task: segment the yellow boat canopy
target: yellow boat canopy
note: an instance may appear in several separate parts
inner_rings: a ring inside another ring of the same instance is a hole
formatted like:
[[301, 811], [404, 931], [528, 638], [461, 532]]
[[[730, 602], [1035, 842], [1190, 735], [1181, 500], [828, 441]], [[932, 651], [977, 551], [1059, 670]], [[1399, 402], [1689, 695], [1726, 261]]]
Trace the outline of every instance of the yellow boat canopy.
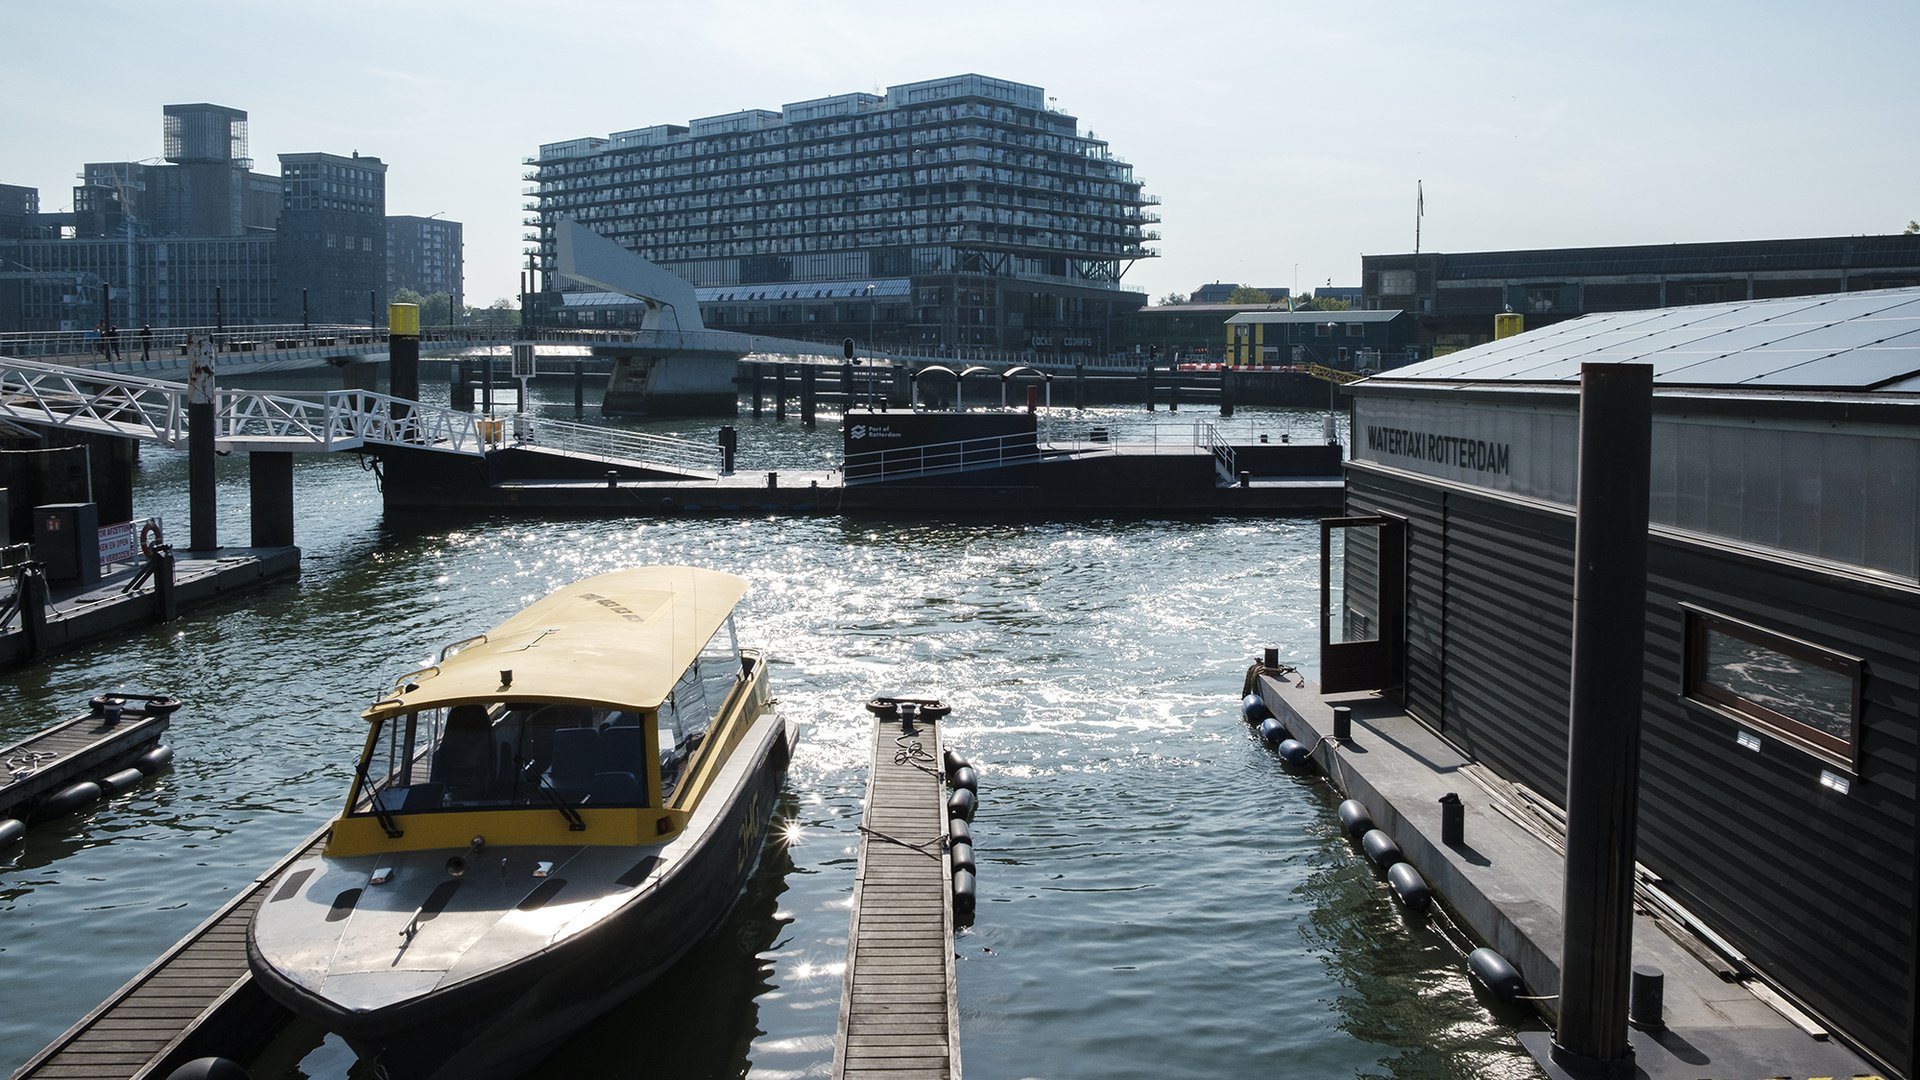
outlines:
[[[422, 709], [513, 700], [571, 703], [637, 711], [657, 708], [745, 593], [748, 582], [732, 574], [685, 566], [645, 566], [581, 579], [546, 596], [435, 666], [410, 675], [362, 715], [371, 722]], [[502, 680], [511, 671], [511, 685]]]

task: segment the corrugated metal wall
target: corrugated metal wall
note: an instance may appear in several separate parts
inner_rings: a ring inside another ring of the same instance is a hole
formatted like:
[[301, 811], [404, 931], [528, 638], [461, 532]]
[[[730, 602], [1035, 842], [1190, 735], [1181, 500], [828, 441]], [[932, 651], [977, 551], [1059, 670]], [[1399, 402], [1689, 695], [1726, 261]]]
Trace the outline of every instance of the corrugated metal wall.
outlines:
[[[1650, 547], [1640, 859], [1672, 884], [1676, 894], [1782, 986], [1909, 1078], [1914, 1076], [1917, 939], [1916, 792], [1920, 785], [1920, 627], [1914, 594], [1677, 539], [1655, 537]], [[1574, 527], [1573, 516], [1349, 467], [1348, 513], [1393, 513], [1409, 520], [1405, 705], [1411, 712], [1508, 777], [1564, 801]], [[1819, 785], [1820, 760], [1770, 737], [1757, 754], [1735, 744], [1736, 722], [1681, 702], [1682, 602], [1692, 604], [1866, 659], [1859, 776], [1846, 796]]]
[[[1916, 748], [1920, 741], [1920, 626], [1912, 594], [1656, 536], [1649, 550], [1648, 681], [1643, 725], [1641, 857], [1672, 883], [1684, 902], [1751, 956], [1754, 964], [1910, 1076], [1915, 1075]], [[1865, 659], [1858, 774], [1846, 796], [1820, 786], [1821, 759], [1764, 734], [1758, 753], [1736, 745], [1737, 722], [1681, 702], [1683, 601]]]
[[1438, 729], [1461, 748], [1515, 779], [1560, 800], [1564, 793], [1571, 626], [1572, 516], [1545, 514], [1509, 504], [1349, 470], [1349, 513], [1388, 512], [1409, 518], [1406, 703], [1410, 711]]
[[1385, 513], [1404, 518], [1407, 523], [1406, 653], [1403, 703], [1410, 713], [1438, 729], [1443, 718], [1441, 674], [1443, 670], [1445, 615], [1442, 599], [1445, 577], [1441, 549], [1444, 496], [1434, 488], [1399, 482], [1380, 476], [1368, 476], [1363, 491], [1358, 484], [1349, 486], [1348, 505], [1353, 514]]

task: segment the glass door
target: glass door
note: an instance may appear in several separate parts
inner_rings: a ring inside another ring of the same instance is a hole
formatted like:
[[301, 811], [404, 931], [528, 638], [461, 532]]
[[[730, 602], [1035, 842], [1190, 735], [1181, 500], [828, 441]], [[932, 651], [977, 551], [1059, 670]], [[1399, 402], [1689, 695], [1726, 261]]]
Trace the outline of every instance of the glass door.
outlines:
[[1321, 688], [1323, 693], [1386, 689], [1400, 684], [1404, 606], [1405, 526], [1400, 519], [1382, 516], [1321, 519]]

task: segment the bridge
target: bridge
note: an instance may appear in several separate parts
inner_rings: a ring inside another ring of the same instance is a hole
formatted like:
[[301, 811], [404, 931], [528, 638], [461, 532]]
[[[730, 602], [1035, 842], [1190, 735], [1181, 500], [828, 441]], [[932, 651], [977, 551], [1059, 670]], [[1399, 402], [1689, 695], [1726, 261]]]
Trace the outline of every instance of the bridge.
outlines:
[[[719, 476], [722, 463], [719, 446], [518, 414], [511, 421], [358, 390], [287, 394], [220, 388], [214, 404], [216, 448], [249, 453], [319, 453], [392, 447], [480, 458], [495, 450], [519, 447], [700, 476]], [[14, 358], [0, 358], [0, 418], [23, 424], [131, 439], [174, 448], [186, 447], [187, 384], [138, 375]]]

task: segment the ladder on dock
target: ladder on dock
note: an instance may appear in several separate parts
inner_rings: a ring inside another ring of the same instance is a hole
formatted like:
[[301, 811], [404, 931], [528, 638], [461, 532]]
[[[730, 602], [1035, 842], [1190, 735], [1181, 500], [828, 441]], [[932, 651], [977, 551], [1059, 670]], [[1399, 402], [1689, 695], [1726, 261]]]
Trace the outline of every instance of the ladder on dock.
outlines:
[[249, 922], [284, 867], [318, 850], [326, 835], [324, 827], [252, 883], [24, 1065], [11, 1080], [159, 1080], [186, 1062], [204, 1056], [246, 1057], [246, 1042], [261, 1042], [291, 1017], [254, 984], [248, 965], [246, 940]]
[[957, 1080], [961, 1076], [954, 961], [954, 918], [947, 847], [948, 827], [940, 720], [923, 715], [907, 721], [884, 715], [875, 720], [873, 746], [832, 1075], [837, 1080]]

